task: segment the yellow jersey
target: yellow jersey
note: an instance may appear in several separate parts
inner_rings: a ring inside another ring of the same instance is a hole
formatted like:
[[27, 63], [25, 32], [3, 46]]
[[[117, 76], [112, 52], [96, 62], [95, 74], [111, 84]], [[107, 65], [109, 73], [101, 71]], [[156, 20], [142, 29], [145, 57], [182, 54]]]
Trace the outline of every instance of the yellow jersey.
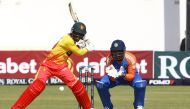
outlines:
[[67, 60], [72, 53], [76, 54], [77, 55], [83, 55], [87, 53], [87, 49], [85, 48], [82, 49], [77, 46], [74, 41], [69, 34], [65, 35], [64, 35], [52, 49], [48, 55], [46, 59], [46, 61], [50, 61], [56, 64], [63, 64], [67, 63]]

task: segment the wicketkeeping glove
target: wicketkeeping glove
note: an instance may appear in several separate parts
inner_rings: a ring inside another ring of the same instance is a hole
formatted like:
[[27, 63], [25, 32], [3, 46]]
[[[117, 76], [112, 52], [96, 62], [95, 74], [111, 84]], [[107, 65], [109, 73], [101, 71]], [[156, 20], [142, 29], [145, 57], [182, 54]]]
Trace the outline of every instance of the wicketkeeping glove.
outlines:
[[107, 67], [106, 70], [107, 75], [108, 75], [113, 78], [115, 79], [120, 77], [124, 77], [125, 75], [125, 71], [122, 65], [120, 69], [117, 73], [117, 70], [113, 67], [115, 66], [111, 65]]
[[111, 65], [107, 67], [106, 70], [107, 75], [109, 75], [111, 77], [115, 78], [119, 77], [119, 74], [116, 69], [115, 69], [113, 65]]
[[125, 71], [123, 67], [124, 66], [121, 66], [119, 71], [118, 74], [119, 77], [124, 77], [125, 75]]

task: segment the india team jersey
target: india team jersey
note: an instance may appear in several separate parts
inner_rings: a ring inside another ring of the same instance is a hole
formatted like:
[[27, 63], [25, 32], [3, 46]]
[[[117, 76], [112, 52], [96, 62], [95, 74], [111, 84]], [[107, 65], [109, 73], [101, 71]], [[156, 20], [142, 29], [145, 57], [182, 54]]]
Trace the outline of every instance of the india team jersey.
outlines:
[[111, 56], [107, 57], [109, 58], [108, 65], [111, 65], [112, 64], [118, 72], [121, 68], [123, 68], [124, 71], [126, 75], [125, 74], [125, 79], [129, 81], [132, 81], [134, 78], [136, 70], [136, 66], [135, 68], [136, 64], [136, 58], [133, 54], [129, 52], [125, 52], [125, 56], [122, 62], [121, 63], [117, 63], [119, 62], [113, 60]]

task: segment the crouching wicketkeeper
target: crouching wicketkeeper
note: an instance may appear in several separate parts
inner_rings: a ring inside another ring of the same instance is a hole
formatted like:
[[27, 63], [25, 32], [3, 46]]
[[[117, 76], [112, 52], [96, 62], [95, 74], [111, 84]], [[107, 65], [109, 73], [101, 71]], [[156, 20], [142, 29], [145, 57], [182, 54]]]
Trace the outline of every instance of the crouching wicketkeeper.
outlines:
[[107, 74], [103, 76], [101, 80], [97, 82], [96, 86], [101, 100], [103, 105], [104, 109], [113, 109], [113, 105], [110, 98], [111, 94], [110, 96], [109, 88], [112, 88], [121, 84], [129, 84], [134, 90], [134, 102], [133, 104], [135, 109], [143, 109], [144, 105], [145, 91], [147, 82], [144, 80], [142, 80], [136, 68], [136, 58], [132, 53], [128, 52], [126, 52], [126, 48], [124, 42], [121, 40], [116, 40], [112, 42], [111, 49], [110, 47], [111, 52], [107, 59], [107, 65], [106, 72]]

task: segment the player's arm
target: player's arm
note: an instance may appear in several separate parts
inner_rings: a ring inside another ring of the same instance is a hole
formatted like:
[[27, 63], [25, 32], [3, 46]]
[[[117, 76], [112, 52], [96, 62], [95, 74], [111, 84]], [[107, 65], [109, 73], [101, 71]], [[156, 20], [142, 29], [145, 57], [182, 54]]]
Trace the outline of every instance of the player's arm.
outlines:
[[136, 58], [133, 54], [129, 53], [127, 53], [126, 56], [127, 58], [126, 59], [128, 60], [128, 64], [127, 71], [128, 71], [126, 75], [125, 74], [125, 79], [129, 81], [132, 81], [134, 79], [136, 67]]
[[62, 46], [67, 49], [67, 50], [72, 52], [77, 55], [83, 55], [87, 53], [89, 51], [85, 48], [80, 48], [76, 45], [71, 37], [67, 36], [64, 36], [66, 37], [62, 40], [61, 45], [62, 43], [61, 47]]
[[77, 55], [83, 55], [87, 53], [89, 51], [85, 48], [79, 49], [78, 47], [74, 46], [70, 48], [72, 52], [76, 54]]

